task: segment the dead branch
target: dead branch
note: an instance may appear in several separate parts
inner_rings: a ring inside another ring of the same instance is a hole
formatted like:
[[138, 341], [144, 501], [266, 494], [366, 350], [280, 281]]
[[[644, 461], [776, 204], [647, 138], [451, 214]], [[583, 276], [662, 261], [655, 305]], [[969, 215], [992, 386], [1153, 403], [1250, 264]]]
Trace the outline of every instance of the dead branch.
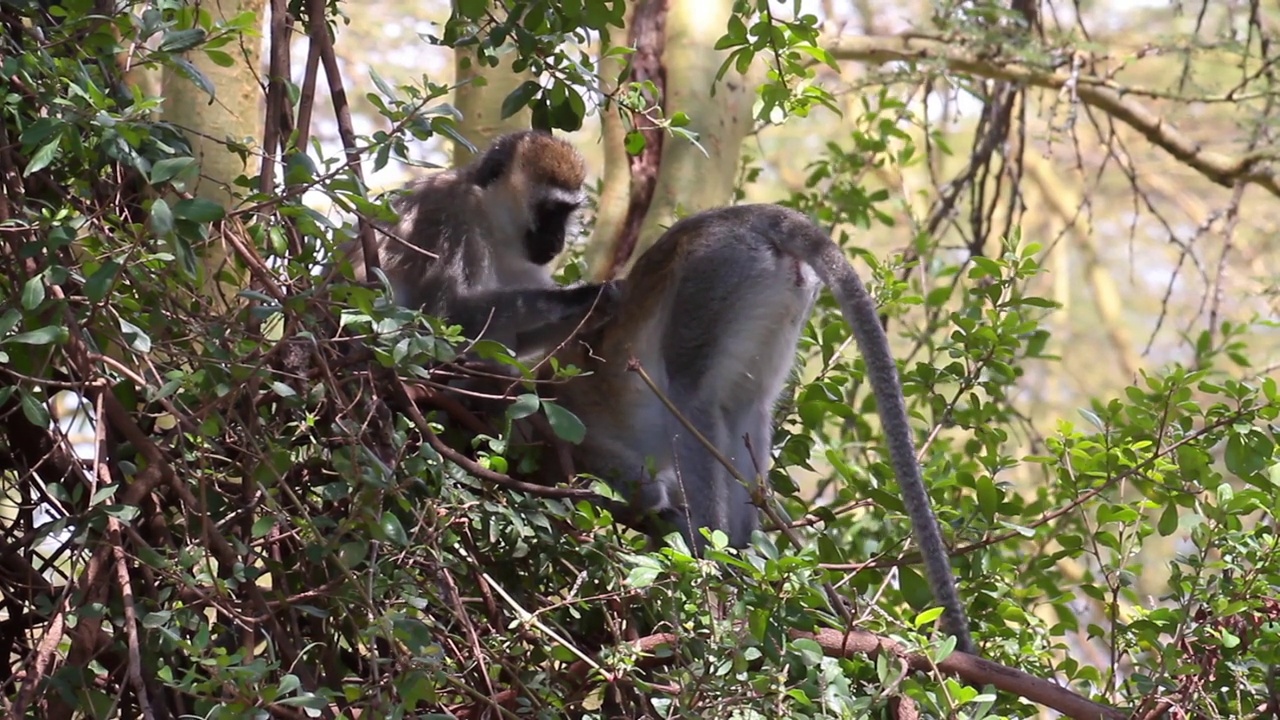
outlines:
[[1218, 185], [1230, 188], [1239, 183], [1258, 185], [1274, 195], [1280, 196], [1280, 175], [1269, 168], [1268, 163], [1276, 158], [1275, 151], [1263, 150], [1235, 156], [1204, 150], [1199, 145], [1130, 94], [1132, 90], [1113, 80], [1086, 74], [1074, 74], [1035, 66], [1011, 59], [981, 56], [969, 48], [937, 38], [914, 35], [845, 37], [831, 44], [827, 49], [836, 59], [878, 64], [894, 62], [933, 62], [942, 64], [951, 70], [980, 77], [1054, 90], [1070, 88], [1082, 102], [1098, 109], [1135, 130], [1151, 142]]

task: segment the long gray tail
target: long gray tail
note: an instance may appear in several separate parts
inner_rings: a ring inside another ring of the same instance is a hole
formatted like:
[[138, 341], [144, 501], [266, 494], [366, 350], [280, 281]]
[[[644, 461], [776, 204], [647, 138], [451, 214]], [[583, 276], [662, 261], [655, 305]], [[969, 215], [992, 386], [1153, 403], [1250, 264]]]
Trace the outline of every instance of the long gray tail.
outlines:
[[873, 301], [856, 272], [837, 245], [818, 227], [807, 221], [806, 228], [787, 239], [797, 245], [796, 252], [812, 266], [819, 277], [835, 296], [846, 320], [851, 327], [867, 368], [868, 379], [875, 396], [889, 449], [891, 462], [901, 489], [901, 493], [924, 563], [926, 576], [936, 601], [943, 609], [943, 626], [957, 639], [957, 650], [976, 655], [966, 615], [958, 595], [947, 551], [920, 472], [899, 376]]

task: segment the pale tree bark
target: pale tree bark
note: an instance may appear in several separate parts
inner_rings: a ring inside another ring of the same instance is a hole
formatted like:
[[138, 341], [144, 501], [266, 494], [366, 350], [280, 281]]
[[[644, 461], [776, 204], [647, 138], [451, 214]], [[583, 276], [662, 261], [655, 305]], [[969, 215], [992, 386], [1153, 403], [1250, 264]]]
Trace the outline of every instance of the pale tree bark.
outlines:
[[[259, 37], [242, 37], [225, 49], [238, 61], [232, 67], [222, 67], [214, 63], [199, 48], [185, 57], [206, 77], [216, 91], [211, 103], [209, 95], [188, 78], [167, 67], [162, 78], [162, 93], [165, 98], [161, 117], [182, 129], [191, 144], [200, 168], [200, 178], [193, 190], [195, 195], [219, 203], [230, 211], [236, 202], [232, 181], [241, 174], [255, 175], [259, 168], [258, 156], [250, 155], [247, 163], [225, 146], [226, 139], [238, 141], [258, 136], [263, 124], [262, 90], [258, 78], [261, 52]], [[228, 261], [228, 250], [220, 234], [215, 231], [201, 254], [204, 273], [202, 292], [206, 298], [229, 305], [244, 284], [234, 265]], [[264, 16], [265, 0], [203, 0], [201, 7], [211, 13], [215, 20], [228, 20], [244, 12], [252, 12], [260, 18]], [[231, 273], [231, 278], [219, 281], [219, 276]]]
[[[603, 170], [592, 239], [585, 248], [585, 259], [593, 280], [604, 281], [612, 273], [616, 242], [626, 220], [631, 191], [631, 174], [630, 161], [624, 143], [627, 130], [619, 110], [613, 102], [608, 102], [600, 111]], [[605, 57], [605, 51], [620, 44], [606, 41], [601, 43], [598, 66], [602, 95], [611, 96], [621, 85], [626, 67], [626, 60], [619, 56]], [[628, 3], [624, 20], [626, 27], [631, 28], [636, 3]]]
[[[635, 50], [627, 59], [624, 82], [641, 84], [647, 89], [643, 91], [643, 108], [631, 109], [630, 128], [615, 114], [616, 123], [605, 127], [606, 161], [614, 164], [606, 169], [606, 181], [620, 181], [618, 188], [609, 188], [601, 199], [605, 225], [596, 229], [595, 251], [588, 254], [592, 276], [598, 280], [606, 280], [615, 276], [634, 251], [658, 182], [666, 136], [659, 123], [666, 100], [667, 72], [665, 59], [669, 0], [640, 0], [630, 5], [627, 19], [627, 45]], [[624, 147], [628, 128], [643, 138], [642, 148], [632, 155]]]
[[737, 175], [742, 143], [752, 126], [753, 97], [751, 81], [730, 69], [719, 84], [714, 80], [726, 53], [712, 50], [717, 40], [724, 34], [734, 3], [730, 0], [700, 0], [696, 2], [671, 2], [667, 16], [666, 50], [663, 59], [666, 70], [666, 95], [663, 112], [669, 117], [680, 110], [692, 119], [689, 128], [698, 134], [701, 148], [679, 138], [670, 138], [664, 143], [657, 185], [627, 267], [676, 219], [677, 212], [683, 215], [727, 204], [731, 199]]
[[[508, 53], [500, 57], [498, 66], [493, 68], [481, 65], [477, 60], [475, 53], [469, 49], [460, 48], [455, 51], [455, 82], [473, 81], [460, 85], [455, 92], [455, 107], [464, 115], [459, 131], [481, 153], [496, 137], [513, 131], [528, 130], [531, 126], [531, 112], [527, 107], [504, 119], [501, 115], [502, 100], [533, 75], [526, 73], [514, 73], [511, 64], [517, 53]], [[466, 163], [472, 154], [464, 145], [454, 142], [453, 166]], [[501, 6], [491, 6], [490, 11], [501, 19], [503, 11]], [[482, 77], [483, 83], [473, 82]]]
[[[619, 151], [625, 134], [622, 124], [613, 118], [604, 118], [606, 188], [600, 203], [600, 219], [587, 254], [591, 275], [599, 281], [613, 276], [643, 253], [677, 217], [726, 204], [732, 199], [743, 141], [752, 127], [752, 82], [731, 69], [719, 84], [714, 80], [726, 53], [712, 49], [725, 30], [733, 4], [730, 0], [705, 0], [695, 3], [666, 0], [644, 0], [634, 6], [630, 40], [641, 50], [629, 58], [630, 68], [624, 80], [650, 80], [657, 86], [660, 97], [650, 99], [667, 119], [681, 111], [690, 117], [689, 129], [698, 135], [698, 145], [658, 130], [644, 117], [636, 116], [636, 125], [646, 135], [646, 151], [634, 159]], [[627, 194], [615, 186], [623, 181], [630, 185]]]

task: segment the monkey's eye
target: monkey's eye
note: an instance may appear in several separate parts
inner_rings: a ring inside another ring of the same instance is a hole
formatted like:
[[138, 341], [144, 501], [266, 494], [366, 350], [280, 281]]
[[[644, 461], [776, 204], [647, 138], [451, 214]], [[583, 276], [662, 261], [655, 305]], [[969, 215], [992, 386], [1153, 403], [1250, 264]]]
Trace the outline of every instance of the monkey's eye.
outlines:
[[579, 208], [581, 203], [575, 201], [552, 200], [545, 201], [543, 207], [545, 212], [552, 214], [567, 214]]
[[548, 201], [539, 205], [537, 223], [541, 227], [549, 227], [566, 224], [570, 215], [578, 208], [578, 202]]

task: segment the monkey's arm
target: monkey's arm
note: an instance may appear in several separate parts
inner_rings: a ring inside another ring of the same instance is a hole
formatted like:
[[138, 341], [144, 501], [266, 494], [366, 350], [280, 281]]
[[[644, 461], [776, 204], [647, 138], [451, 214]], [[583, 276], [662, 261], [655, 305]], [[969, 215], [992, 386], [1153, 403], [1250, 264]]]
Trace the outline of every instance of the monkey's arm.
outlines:
[[518, 356], [525, 357], [550, 351], [566, 339], [580, 326], [584, 332], [597, 328], [616, 312], [620, 294], [618, 287], [613, 282], [566, 287], [491, 290], [460, 296], [449, 303], [449, 321], [461, 325], [464, 335], [474, 338], [480, 336], [501, 342], [514, 350]]

